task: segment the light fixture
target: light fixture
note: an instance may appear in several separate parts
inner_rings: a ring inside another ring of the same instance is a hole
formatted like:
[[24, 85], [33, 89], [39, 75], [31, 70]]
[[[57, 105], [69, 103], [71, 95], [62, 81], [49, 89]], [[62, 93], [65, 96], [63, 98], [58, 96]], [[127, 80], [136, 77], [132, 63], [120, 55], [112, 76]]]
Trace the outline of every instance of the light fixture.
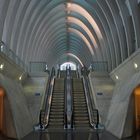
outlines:
[[134, 67], [137, 69], [138, 68], [138, 64], [136, 63], [134, 63]]
[[1, 50], [2, 53], [4, 49], [4, 46], [2, 44], [0, 48]]
[[0, 66], [0, 70], [3, 70], [4, 68], [4, 64], [1, 64]]
[[20, 82], [22, 79], [22, 74], [19, 78]]
[[115, 78], [118, 80], [119, 78], [116, 74]]
[[4, 46], [5, 46], [3, 41], [1, 41], [0, 44], [0, 51], [3, 52], [4, 50]]
[[67, 8], [69, 8], [73, 5], [71, 3], [67, 3]]

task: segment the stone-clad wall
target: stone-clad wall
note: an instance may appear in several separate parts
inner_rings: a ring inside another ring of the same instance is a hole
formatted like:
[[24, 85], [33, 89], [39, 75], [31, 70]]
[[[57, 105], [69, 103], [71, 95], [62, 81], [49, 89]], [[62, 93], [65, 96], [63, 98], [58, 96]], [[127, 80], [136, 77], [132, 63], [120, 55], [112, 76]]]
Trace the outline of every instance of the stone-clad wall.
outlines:
[[110, 77], [108, 73], [98, 72], [92, 72], [91, 74], [90, 72], [89, 78], [92, 84], [91, 86], [92, 86], [94, 97], [96, 99], [94, 99], [96, 103], [95, 103], [97, 108], [98, 108], [102, 123], [105, 124], [107, 115], [108, 115], [108, 111], [110, 106], [110, 104], [112, 97], [114, 87], [114, 83]]
[[43, 101], [45, 93], [48, 79], [48, 74], [45, 75], [41, 76], [32, 76], [26, 79], [26, 80], [23, 86], [24, 88], [25, 93], [25, 97], [26, 97], [29, 109], [31, 113], [31, 115], [33, 119], [34, 124], [37, 124], [39, 121], [39, 117], [41, 106], [44, 100]]
[[[119, 138], [131, 136], [135, 130], [135, 121], [134, 114], [135, 116], [134, 109], [134, 100], [133, 91], [140, 83], [140, 52], [139, 48], [136, 52], [127, 59], [120, 65], [110, 73], [111, 78], [113, 79], [116, 84], [114, 89], [113, 96], [111, 103], [111, 108], [110, 106], [109, 113], [107, 119], [106, 126], [107, 130]], [[115, 77], [118, 76], [118, 78]]]
[[106, 129], [114, 135], [118, 137], [118, 138], [127, 137], [132, 135], [134, 130], [134, 123], [133, 125], [134, 119], [134, 107], [132, 99], [133, 96], [132, 95], [134, 88], [136, 88], [140, 83], [140, 71], [132, 76], [130, 74], [130, 78], [127, 78], [127, 80], [124, 80], [117, 82], [114, 90], [113, 97], [111, 103], [111, 107], [110, 107], [107, 119], [106, 125]]
[[8, 114], [6, 114], [6, 125], [8, 132], [8, 136], [11, 137], [16, 138], [14, 137], [21, 138], [23, 137], [32, 131], [33, 129], [33, 121], [31, 117], [31, 115], [28, 108], [26, 99], [24, 95], [24, 91], [21, 85], [15, 81], [10, 79], [6, 77], [1, 74], [0, 75], [0, 85], [4, 87], [6, 91], [6, 94], [8, 101], [9, 106], [6, 106], [7, 110], [11, 111], [11, 116], [10, 118]]

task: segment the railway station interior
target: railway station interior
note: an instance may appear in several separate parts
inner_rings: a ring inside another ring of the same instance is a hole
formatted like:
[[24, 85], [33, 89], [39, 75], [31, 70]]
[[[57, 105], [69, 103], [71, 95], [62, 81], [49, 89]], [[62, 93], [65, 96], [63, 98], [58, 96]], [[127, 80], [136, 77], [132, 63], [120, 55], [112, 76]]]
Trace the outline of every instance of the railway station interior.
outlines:
[[0, 0], [0, 140], [140, 140], [140, 0]]

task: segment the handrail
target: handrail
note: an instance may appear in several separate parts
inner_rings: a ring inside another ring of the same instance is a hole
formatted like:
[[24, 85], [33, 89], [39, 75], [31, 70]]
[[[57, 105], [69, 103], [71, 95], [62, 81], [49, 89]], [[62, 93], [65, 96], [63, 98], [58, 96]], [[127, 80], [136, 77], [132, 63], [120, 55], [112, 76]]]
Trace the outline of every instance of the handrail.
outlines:
[[86, 82], [83, 76], [82, 80], [83, 80], [84, 91], [86, 99], [86, 100], [88, 111], [90, 123], [90, 124], [93, 128], [92, 118], [92, 114], [91, 107], [92, 109], [91, 105], [88, 95], [88, 93], [86, 85]]
[[0, 53], [1, 53], [10, 59], [16, 64], [20, 66], [21, 68], [25, 70], [25, 72], [28, 72], [28, 66], [24, 63], [26, 62], [22, 62], [24, 61], [20, 59], [19, 56], [17, 56], [15, 52], [8, 47], [3, 41], [0, 41]]
[[72, 84], [70, 67], [66, 69], [66, 76], [67, 74], [66, 79], [66, 84], [65, 82], [66, 86], [65, 85], [66, 89], [65, 92], [66, 98], [66, 109], [65, 107], [66, 111], [65, 109], [67, 116], [67, 129], [69, 129], [73, 128], [73, 104], [72, 89]]
[[77, 67], [76, 72], [77, 78], [80, 78], [80, 76], [78, 68]]
[[88, 78], [86, 70], [84, 68], [83, 75], [83, 79], [82, 77], [83, 81], [83, 82], [85, 93], [87, 104], [89, 116], [90, 121], [90, 125], [95, 128], [98, 128], [99, 120], [99, 113], [97, 109], [94, 109], [95, 104], [94, 106], [93, 104], [90, 94], [91, 96], [90, 92], [91, 94], [90, 86], [88, 80]]
[[57, 78], [60, 78], [60, 67], [57, 71]]
[[51, 73], [51, 74], [48, 81], [46, 90], [44, 100], [43, 106], [41, 111], [40, 112], [40, 118], [39, 116], [40, 120], [39, 118], [40, 123], [39, 121], [40, 127], [41, 129], [46, 128], [48, 125], [49, 116], [51, 103], [53, 90], [54, 84], [55, 73], [55, 69], [53, 67]]
[[50, 110], [51, 104], [53, 91], [54, 85], [54, 80], [55, 82], [54, 78], [55, 80], [54, 76], [53, 79], [51, 81], [50, 94], [48, 98], [48, 101], [46, 105], [45, 112], [45, 121], [46, 119], [45, 129], [48, 125], [49, 120]]
[[55, 74], [55, 70], [56, 69], [52, 68], [51, 73], [49, 76], [48, 82], [47, 83], [45, 95], [42, 109], [45, 109], [46, 104], [49, 93], [50, 89], [50, 85], [51, 81]]
[[67, 126], [67, 79], [65, 77], [64, 82], [64, 92], [65, 90], [64, 97], [64, 127], [66, 130]]
[[69, 75], [70, 73], [69, 78], [70, 76], [69, 82], [70, 90], [71, 104], [71, 114], [72, 112], [71, 117], [71, 128], [75, 127], [74, 126], [74, 112], [73, 114], [74, 110], [73, 106], [74, 102], [73, 99], [72, 86], [72, 80], [71, 67], [69, 67]]

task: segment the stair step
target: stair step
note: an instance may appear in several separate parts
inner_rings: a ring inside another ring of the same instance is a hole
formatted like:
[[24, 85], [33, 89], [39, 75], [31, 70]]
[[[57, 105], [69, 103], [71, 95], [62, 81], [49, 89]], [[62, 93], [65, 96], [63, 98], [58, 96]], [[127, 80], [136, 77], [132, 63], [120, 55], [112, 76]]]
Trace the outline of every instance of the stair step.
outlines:
[[88, 117], [88, 114], [86, 113], [78, 114], [76, 113], [74, 114], [75, 118], [80, 116], [83, 117]]
[[50, 112], [50, 115], [64, 115], [64, 113], [62, 112]]
[[64, 121], [64, 116], [50, 116], [50, 122], [56, 122], [54, 121], [59, 122], [59, 121], [62, 122]]
[[77, 104], [86, 104], [86, 101], [84, 100], [74, 100], [74, 103]]
[[79, 107], [77, 108], [81, 107], [79, 108], [83, 107], [87, 108], [87, 106], [85, 102], [73, 102], [75, 103], [74, 106], [75, 108]]
[[61, 106], [59, 105], [63, 106], [64, 104], [64, 102], [52, 102], [52, 105], [58, 105]]
[[75, 123], [84, 124], [89, 124], [89, 120], [81, 120], [83, 121], [78, 120], [74, 120]]
[[58, 127], [62, 125], [64, 125], [64, 123], [62, 122], [49, 122], [49, 125], [53, 126]]
[[64, 107], [58, 107], [60, 108], [56, 107], [52, 107], [51, 110], [52, 111], [57, 111], [55, 112], [64, 111]]

